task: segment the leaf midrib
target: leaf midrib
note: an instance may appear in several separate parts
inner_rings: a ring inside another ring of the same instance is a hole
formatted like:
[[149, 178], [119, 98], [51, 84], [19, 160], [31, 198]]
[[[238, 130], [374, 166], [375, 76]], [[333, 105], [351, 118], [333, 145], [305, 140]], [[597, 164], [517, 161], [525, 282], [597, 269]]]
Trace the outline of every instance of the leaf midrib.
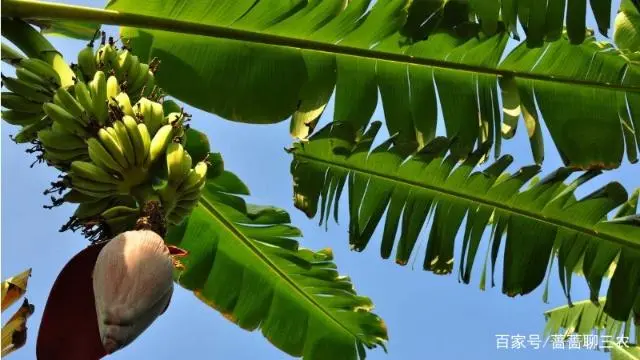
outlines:
[[199, 201], [207, 212], [224, 227], [230, 231], [237, 238], [257, 257], [264, 262], [267, 267], [287, 283], [316, 309], [335, 323], [354, 338], [359, 340], [360, 338], [348, 328], [319, 303], [309, 294], [304, 290], [261, 251], [253, 244], [251, 239], [246, 236], [230, 221], [222, 214], [216, 210], [214, 203], [202, 196]]
[[295, 151], [294, 156], [337, 168], [358, 173], [363, 175], [377, 178], [389, 182], [424, 189], [438, 193], [443, 196], [447, 197], [451, 197], [482, 205], [493, 207], [512, 214], [528, 218], [535, 221], [558, 227], [564, 228], [612, 242], [618, 245], [638, 250], [640, 250], [640, 243], [637, 244], [626, 239], [604, 233], [601, 233], [589, 228], [555, 218], [550, 218], [538, 213], [510, 206], [506, 204], [450, 189], [422, 183], [368, 169], [364, 169], [357, 167], [335, 162], [297, 151]]
[[179, 33], [190, 34], [278, 46], [360, 57], [376, 60], [382, 60], [422, 66], [506, 77], [512, 77], [556, 83], [560, 83], [640, 93], [640, 87], [587, 80], [575, 79], [569, 77], [510, 70], [463, 64], [442, 60], [430, 59], [395, 53], [310, 40], [200, 23], [118, 11], [40, 1], [22, 0], [2, 0], [2, 5], [4, 16], [57, 20], [72, 20], [159, 30]]

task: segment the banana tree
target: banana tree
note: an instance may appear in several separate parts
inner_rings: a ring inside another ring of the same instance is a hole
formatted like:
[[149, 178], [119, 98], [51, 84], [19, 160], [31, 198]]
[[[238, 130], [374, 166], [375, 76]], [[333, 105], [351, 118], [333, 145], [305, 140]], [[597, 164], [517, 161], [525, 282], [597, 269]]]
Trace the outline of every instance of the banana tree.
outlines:
[[[604, 312], [620, 321], [638, 308], [633, 305], [640, 287], [638, 210], [627, 211], [634, 198], [615, 182], [580, 200], [573, 194], [577, 187], [605, 169], [620, 167], [626, 150], [628, 161], [635, 164], [640, 143], [640, 69], [637, 43], [638, 1], [622, 0], [613, 35], [616, 45], [597, 40], [593, 31], [586, 28], [586, 1], [551, 2], [509, 1], [481, 2], [380, 0], [371, 5], [370, 1], [193, 1], [170, 7], [166, 2], [151, 2], [142, 7], [134, 1], [114, 0], [103, 10], [29, 1], [3, 0], [5, 13], [71, 36], [88, 33], [64, 26], [74, 22], [122, 25], [121, 35], [143, 63], [161, 57], [164, 70], [154, 74], [158, 84], [173, 96], [193, 106], [234, 121], [271, 124], [291, 117], [291, 135], [303, 141], [292, 148], [296, 206], [312, 217], [319, 203], [325, 221], [348, 181], [350, 244], [357, 250], [364, 249], [386, 210], [387, 214], [380, 255], [390, 257], [398, 228], [402, 223], [395, 261], [405, 264], [430, 213], [434, 215], [423, 268], [440, 274], [452, 273], [453, 243], [466, 215], [467, 219], [460, 270], [462, 280], [467, 283], [486, 225], [493, 225], [487, 257], [494, 267], [505, 234], [504, 292], [511, 296], [529, 293], [542, 282], [549, 266], [558, 259], [561, 282], [569, 298], [572, 272], [585, 273], [593, 301], [597, 300], [604, 273], [613, 272]], [[512, 158], [501, 155], [501, 140], [513, 137], [522, 116], [536, 164], [509, 176], [505, 171]], [[205, 192], [190, 221], [175, 228], [189, 235], [192, 224], [218, 223], [233, 226], [236, 215], [225, 214], [217, 200], [207, 200]], [[545, 157], [541, 128], [543, 120], [566, 166], [538, 182], [534, 179]], [[379, 93], [391, 139], [372, 150], [371, 145], [380, 124], [370, 122]], [[599, 33], [608, 34], [612, 6], [604, 2], [591, 2]], [[335, 90], [335, 123], [310, 136]], [[211, 289], [208, 303], [226, 313], [235, 302]], [[377, 330], [356, 342], [359, 355], [363, 345], [372, 346], [384, 338]], [[483, 171], [472, 173], [492, 148], [497, 160]], [[231, 235], [250, 248], [255, 236], [231, 229]], [[448, 140], [436, 137], [438, 116], [443, 117]], [[519, 24], [527, 37], [507, 53], [509, 37], [520, 41]], [[300, 355], [300, 347], [273, 341], [290, 354]], [[201, 276], [187, 287], [201, 294], [205, 279]], [[169, 235], [165, 239], [185, 247], [190, 244]], [[565, 183], [570, 174], [585, 169], [575, 181]], [[334, 354], [357, 354], [338, 345]], [[605, 215], [617, 207], [618, 215], [610, 220]], [[201, 213], [211, 217], [198, 222]], [[204, 267], [208, 260], [194, 262]]]

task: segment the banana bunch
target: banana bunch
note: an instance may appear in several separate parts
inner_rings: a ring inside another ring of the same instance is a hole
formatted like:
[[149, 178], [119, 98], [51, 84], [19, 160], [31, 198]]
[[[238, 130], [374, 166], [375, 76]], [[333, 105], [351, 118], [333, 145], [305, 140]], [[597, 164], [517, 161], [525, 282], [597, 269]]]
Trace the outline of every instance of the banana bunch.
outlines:
[[156, 88], [154, 74], [157, 67], [153, 64], [149, 64], [143, 63], [125, 47], [118, 49], [115, 44], [111, 36], [107, 42], [105, 34], [103, 31], [101, 44], [95, 52], [93, 40], [82, 50], [78, 54], [77, 60], [78, 64], [77, 76], [81, 79], [87, 81], [93, 78], [97, 71], [102, 71], [106, 74], [113, 73], [118, 81], [122, 84], [126, 84], [127, 92], [134, 102], [138, 100], [142, 97], [151, 95]]
[[43, 104], [52, 101], [56, 90], [60, 87], [61, 80], [58, 74], [51, 65], [44, 61], [34, 58], [22, 58], [14, 64], [16, 68], [16, 78], [2, 75], [2, 85], [9, 91], [1, 92], [1, 104], [6, 109], [1, 112], [2, 119], [13, 125], [23, 127], [14, 140], [19, 143], [31, 142], [36, 139], [38, 131], [49, 126], [51, 122], [43, 110]]
[[134, 188], [150, 181], [149, 169], [156, 159], [165, 152], [169, 144], [173, 141], [175, 130], [174, 126], [168, 124], [159, 129], [152, 138], [145, 123], [139, 123], [131, 116], [125, 114], [121, 120], [116, 120], [113, 125], [99, 129], [96, 137], [87, 139], [88, 154], [91, 161], [75, 161], [71, 163], [70, 175], [72, 188], [84, 194], [98, 198], [103, 198], [120, 194], [130, 194]]
[[207, 163], [204, 161], [198, 162], [192, 169], [192, 158], [180, 143], [173, 142], [167, 148], [165, 156], [166, 160], [166, 166], [167, 182], [166, 186], [159, 191], [166, 214], [167, 220], [173, 224], [179, 224], [185, 217], [189, 215], [198, 202], [201, 191], [205, 185], [207, 172]]

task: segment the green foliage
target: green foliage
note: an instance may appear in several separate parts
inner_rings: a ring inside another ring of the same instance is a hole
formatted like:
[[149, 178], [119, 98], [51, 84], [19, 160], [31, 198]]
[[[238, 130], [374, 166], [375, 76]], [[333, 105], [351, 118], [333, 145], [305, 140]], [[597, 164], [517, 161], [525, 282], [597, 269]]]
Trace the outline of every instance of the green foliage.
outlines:
[[232, 173], [225, 171], [220, 175], [209, 179], [198, 206], [186, 222], [169, 230], [166, 241], [183, 249], [189, 253], [183, 261], [184, 267], [177, 276], [178, 283], [195, 293], [197, 297], [220, 312], [228, 319], [247, 330], [261, 329], [265, 337], [276, 346], [290, 355], [313, 359], [348, 359], [365, 358], [365, 347], [384, 346], [387, 334], [384, 322], [370, 311], [373, 307], [370, 299], [356, 294], [349, 278], [339, 275], [330, 250], [311, 251], [300, 247], [295, 238], [301, 236], [300, 230], [290, 225], [289, 215], [282, 209], [247, 204], [238, 195], [248, 193], [246, 186]]
[[[406, 155], [432, 141], [435, 133], [439, 98], [448, 137], [458, 139], [452, 152], [463, 158], [479, 143], [489, 142], [495, 145], [496, 157], [500, 154], [500, 137], [511, 138], [521, 115], [526, 125], [536, 163], [543, 162], [544, 151], [540, 129], [543, 118], [566, 165], [584, 168], [614, 168], [621, 164], [626, 144], [629, 162], [636, 162], [639, 130], [639, 90], [640, 68], [636, 55], [622, 53], [608, 44], [597, 41], [585, 28], [585, 1], [528, 2], [500, 1], [500, 7], [490, 2], [407, 1], [403, 0], [378, 1], [368, 11], [369, 0], [353, 1], [344, 6], [342, 1], [294, 2], [275, 6], [266, 1], [192, 1], [183, 6], [166, 6], [154, 1], [142, 9], [132, 0], [117, 0], [109, 6], [113, 9], [256, 32], [284, 37], [277, 40], [266, 38], [262, 44], [144, 29], [123, 28], [123, 36], [131, 40], [141, 57], [161, 56], [166, 71], [158, 75], [158, 81], [169, 93], [194, 106], [235, 121], [258, 123], [279, 122], [292, 115], [292, 135], [304, 139], [313, 129], [335, 88], [335, 120], [365, 127], [369, 123], [380, 94], [389, 133], [396, 134], [396, 144]], [[527, 39], [500, 63], [508, 38], [518, 20], [526, 28]], [[287, 40], [303, 40], [312, 48], [317, 44], [337, 44], [333, 54], [266, 44], [286, 44]], [[609, 29], [610, 5], [604, 2], [592, 2], [600, 31]], [[371, 49], [378, 52], [356, 57], [340, 54], [350, 48]], [[438, 65], [433, 67], [412, 64], [412, 59], [427, 59]], [[382, 60], [385, 54], [409, 56], [397, 61]], [[501, 97], [506, 106], [503, 126], [499, 110]], [[567, 13], [567, 29], [563, 31], [564, 9]], [[496, 13], [501, 9], [503, 14], [501, 23]], [[503, 94], [498, 93], [498, 78]], [[497, 73], [514, 75], [497, 77]]]
[[[593, 299], [597, 299], [603, 277], [617, 258], [617, 263], [608, 291], [605, 312], [615, 319], [626, 319], [640, 288], [640, 223], [636, 208], [638, 192], [629, 199], [625, 189], [618, 183], [612, 182], [580, 200], [573, 193], [580, 185], [598, 175], [597, 171], [584, 172], [570, 183], [563, 182], [576, 170], [561, 168], [524, 190], [520, 189], [540, 171], [539, 166], [528, 166], [511, 175], [504, 171], [512, 161], [511, 156], [504, 156], [480, 172], [472, 172], [488, 148], [480, 148], [461, 163], [450, 153], [456, 142], [438, 137], [413, 156], [403, 156], [391, 139], [371, 150], [372, 143], [381, 124], [375, 124], [363, 134], [358, 134], [347, 124], [333, 124], [312, 136], [309, 142], [296, 144], [292, 150], [295, 205], [310, 217], [315, 216], [319, 205], [321, 221], [327, 221], [332, 205], [336, 219], [338, 202], [347, 184], [349, 205], [349, 242], [353, 249], [360, 251], [366, 247], [386, 211], [386, 216], [381, 246], [381, 256], [388, 259], [396, 243], [395, 261], [404, 266], [414, 251], [422, 226], [432, 218], [423, 265], [424, 269], [439, 274], [452, 273], [454, 242], [465, 217], [466, 221], [459, 270], [462, 281], [468, 283], [483, 234], [490, 221], [493, 228], [487, 249], [491, 251], [491, 264], [494, 269], [504, 234], [504, 262], [502, 291], [509, 296], [530, 293], [542, 283], [550, 261], [557, 254], [561, 282], [566, 295], [570, 300], [571, 274], [581, 264]], [[620, 206], [617, 219], [607, 221], [606, 214]]]

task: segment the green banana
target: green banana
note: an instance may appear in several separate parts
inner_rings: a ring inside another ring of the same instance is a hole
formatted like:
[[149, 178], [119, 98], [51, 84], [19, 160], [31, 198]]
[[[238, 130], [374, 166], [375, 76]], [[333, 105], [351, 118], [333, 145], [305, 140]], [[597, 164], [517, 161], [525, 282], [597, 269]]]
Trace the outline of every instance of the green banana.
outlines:
[[124, 169], [128, 168], [127, 160], [126, 160], [122, 146], [119, 143], [104, 127], [98, 131], [98, 136], [102, 145], [107, 149], [109, 153], [116, 162]]
[[32, 101], [23, 97], [23, 96], [9, 92], [2, 92], [0, 100], [2, 107], [9, 109], [28, 113], [37, 114], [42, 113], [42, 104], [37, 102]]
[[108, 70], [113, 69], [117, 61], [117, 52], [112, 44], [108, 43], [108, 44], [102, 44], [96, 53], [96, 61], [104, 70]]
[[137, 221], [137, 216], [127, 215], [129, 216], [124, 216], [112, 218], [104, 219], [104, 221], [110, 230], [111, 234], [115, 235], [131, 229], [134, 227]]
[[4, 110], [0, 113], [3, 120], [12, 125], [25, 126], [32, 124], [38, 121], [43, 117], [43, 113], [29, 113], [13, 110]]
[[134, 107], [135, 116], [143, 120], [147, 127], [151, 136], [155, 135], [159, 128], [165, 124], [165, 119], [162, 104], [157, 103], [150, 100], [146, 98], [141, 98]]
[[84, 126], [88, 126], [88, 121], [84, 107], [64, 88], [60, 87], [56, 92], [54, 99], [54, 101], [57, 97], [58, 102], [55, 103], [62, 107], [66, 110], [80, 122]]
[[72, 134], [71, 133], [55, 131], [52, 129], [43, 129], [38, 132], [38, 137], [44, 147], [49, 148], [61, 150], [72, 150], [83, 149], [87, 146], [83, 139]]
[[140, 62], [138, 57], [134, 55], [131, 58], [130, 64], [126, 74], [126, 81], [128, 85], [128, 89], [130, 90], [132, 89], [132, 85], [134, 81], [137, 77], [139, 73], [140, 69]]
[[101, 213], [101, 217], [105, 219], [109, 219], [126, 216], [136, 216], [136, 217], [140, 215], [140, 209], [121, 205], [118, 205], [105, 210]]
[[144, 147], [144, 142], [137, 123], [134, 118], [128, 115], [125, 115], [122, 120], [123, 123], [126, 128], [128, 134], [134, 149], [135, 157], [135, 165], [142, 166], [146, 157], [146, 151]]
[[114, 122], [113, 127], [117, 135], [117, 138], [123, 149], [125, 157], [130, 167], [134, 167], [136, 163], [135, 152], [131, 139], [129, 137], [126, 127], [121, 120], [119, 120]]
[[91, 138], [87, 140], [88, 148], [88, 154], [91, 160], [98, 166], [102, 168], [107, 171], [113, 171], [122, 174], [125, 169], [117, 163], [114, 159], [99, 141], [95, 138]]
[[183, 145], [173, 142], [167, 146], [166, 153], [166, 162], [168, 178], [169, 183], [171, 186], [178, 187], [183, 180], [182, 175], [182, 162], [184, 158], [184, 150]]
[[120, 86], [116, 77], [114, 76], [110, 76], [107, 80], [106, 90], [107, 98], [110, 104], [114, 102], [116, 97], [120, 92]]
[[71, 163], [71, 171], [73, 174], [96, 182], [114, 184], [119, 184], [121, 181], [117, 179], [107, 172], [100, 167], [90, 162], [79, 161], [75, 161]]
[[74, 161], [79, 160], [84, 160], [88, 158], [87, 153], [85, 149], [63, 150], [51, 148], [46, 148], [44, 154], [45, 159], [53, 162], [60, 163], [65, 163]]
[[104, 71], [97, 71], [94, 76], [93, 80], [89, 84], [89, 88], [93, 103], [93, 112], [99, 124], [102, 125], [106, 124], [108, 118], [107, 95], [107, 82]]
[[2, 75], [2, 81], [5, 88], [14, 93], [22, 96], [32, 101], [41, 103], [46, 102], [51, 100], [52, 94], [47, 90], [40, 86], [31, 84], [19, 79], [8, 77]]
[[74, 212], [74, 216], [79, 219], [86, 219], [98, 216], [99, 215], [110, 207], [112, 200], [111, 198], [104, 198], [96, 200], [92, 198], [92, 201], [80, 203]]
[[96, 65], [93, 44], [91, 43], [88, 45], [78, 53], [77, 60], [80, 70], [83, 74], [85, 79], [92, 79], [97, 69]]
[[133, 93], [140, 91], [145, 84], [147, 83], [147, 79], [150, 73], [148, 64], [143, 63], [139, 63], [138, 68], [138, 72], [136, 73], [136, 77], [131, 80], [129, 88]]
[[147, 128], [145, 124], [140, 122], [137, 126], [141, 136], [144, 150], [144, 156], [143, 158], [144, 166], [147, 167], [150, 165], [149, 156], [151, 144], [151, 137]]
[[199, 189], [205, 184], [206, 180], [207, 170], [207, 166], [206, 162], [202, 161], [197, 163], [195, 167], [191, 170], [189, 172], [185, 180], [178, 189], [178, 192], [183, 193], [187, 193], [195, 189]]
[[114, 69], [118, 78], [124, 79], [125, 74], [129, 71], [130, 66], [131, 66], [133, 61], [132, 56], [128, 49], [122, 49], [118, 54], [116, 65]]
[[62, 199], [66, 202], [79, 204], [88, 202], [92, 202], [96, 201], [96, 199], [92, 197], [82, 193], [78, 192], [77, 190], [71, 189], [71, 190], [63, 195]]
[[170, 125], [163, 125], [157, 132], [151, 140], [149, 158], [149, 163], [153, 163], [166, 149], [169, 144], [172, 140], [173, 136], [173, 127]]
[[57, 122], [68, 131], [79, 136], [83, 137], [87, 136], [87, 132], [84, 128], [82, 123], [67, 111], [63, 108], [53, 103], [44, 103], [43, 108], [44, 112], [55, 122]]
[[117, 195], [118, 191], [117, 185], [114, 184], [100, 183], [71, 174], [71, 184], [73, 188], [78, 191], [87, 195], [92, 196], [96, 198], [103, 198], [115, 195]]
[[19, 66], [24, 68], [29, 71], [45, 79], [57, 88], [61, 86], [61, 81], [60, 77], [54, 68], [48, 63], [44, 61], [37, 58], [26, 58], [20, 61]]
[[14, 142], [19, 143], [27, 143], [37, 139], [37, 132], [51, 125], [51, 119], [43, 114], [42, 113], [42, 118], [38, 121], [32, 124], [26, 126], [19, 132], [16, 135], [13, 139]]
[[135, 116], [135, 114], [128, 95], [126, 92], [121, 92], [114, 98], [117, 103], [119, 107], [125, 115], [134, 116]]
[[16, 74], [17, 78], [28, 83], [40, 86], [50, 91], [52, 84], [48, 81], [39, 75], [32, 72], [22, 67], [16, 67]]
[[78, 102], [86, 112], [88, 119], [95, 115], [93, 102], [90, 91], [84, 82], [76, 82], [74, 89], [74, 93], [76, 98]]
[[149, 97], [154, 91], [156, 87], [155, 84], [155, 76], [149, 69], [146, 79], [145, 83], [141, 89], [141, 96]]

